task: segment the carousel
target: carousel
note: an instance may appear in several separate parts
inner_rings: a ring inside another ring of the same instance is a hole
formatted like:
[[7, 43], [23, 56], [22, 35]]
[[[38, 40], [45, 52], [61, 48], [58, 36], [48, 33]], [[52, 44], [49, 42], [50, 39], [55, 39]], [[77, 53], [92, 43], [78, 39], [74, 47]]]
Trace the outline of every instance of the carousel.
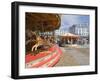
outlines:
[[62, 41], [66, 43], [67, 44], [76, 44], [80, 37], [77, 35], [70, 33], [65, 33], [65, 34], [60, 36]]
[[60, 18], [58, 14], [54, 14], [40, 13], [27, 13], [25, 14], [26, 16], [25, 22], [26, 24], [26, 37], [25, 41], [26, 40], [25, 44], [26, 50], [25, 63], [25, 67], [28, 68], [46, 67], [53, 67], [60, 59], [62, 52], [59, 47], [59, 45], [58, 47], [55, 43], [55, 38], [54, 34], [55, 35], [54, 31], [57, 29], [59, 29], [60, 25]]

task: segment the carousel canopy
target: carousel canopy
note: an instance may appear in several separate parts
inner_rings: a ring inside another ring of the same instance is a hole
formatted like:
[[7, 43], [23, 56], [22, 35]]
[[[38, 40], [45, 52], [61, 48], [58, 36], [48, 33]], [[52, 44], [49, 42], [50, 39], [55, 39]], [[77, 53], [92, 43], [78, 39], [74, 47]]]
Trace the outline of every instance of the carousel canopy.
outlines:
[[40, 13], [26, 13], [26, 29], [30, 29], [34, 31], [36, 30], [43, 31], [43, 32], [46, 31], [52, 31], [58, 29], [60, 26], [60, 18], [58, 14], [54, 14]]
[[70, 37], [75, 38], [79, 38], [79, 36], [71, 33], [66, 33], [60, 36], [65, 37]]

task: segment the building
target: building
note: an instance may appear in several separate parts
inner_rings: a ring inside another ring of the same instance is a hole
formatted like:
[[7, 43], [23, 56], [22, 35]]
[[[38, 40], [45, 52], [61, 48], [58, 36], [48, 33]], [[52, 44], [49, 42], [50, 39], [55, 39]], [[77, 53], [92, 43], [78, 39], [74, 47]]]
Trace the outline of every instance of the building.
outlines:
[[89, 25], [87, 24], [74, 24], [76, 25], [72, 25], [69, 29], [69, 32], [80, 36], [85, 37], [89, 36]]
[[75, 35], [79, 35], [80, 37], [80, 41], [84, 43], [85, 42], [89, 43], [89, 24], [85, 23], [87, 24], [75, 24], [70, 27], [69, 28], [69, 32], [75, 34]]

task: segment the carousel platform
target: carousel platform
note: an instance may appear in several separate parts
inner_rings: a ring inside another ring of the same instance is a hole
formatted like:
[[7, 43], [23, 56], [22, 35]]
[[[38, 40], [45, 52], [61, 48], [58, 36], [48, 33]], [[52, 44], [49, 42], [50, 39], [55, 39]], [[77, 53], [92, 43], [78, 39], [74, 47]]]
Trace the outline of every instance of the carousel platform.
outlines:
[[58, 45], [54, 45], [50, 48], [49, 49], [49, 50], [42, 52], [38, 53], [40, 54], [35, 55], [35, 56], [31, 54], [27, 54], [25, 57], [25, 64], [26, 66], [24, 67], [29, 68], [33, 68], [46, 67], [53, 67], [56, 63], [57, 65], [58, 60], [59, 61], [62, 54], [62, 52]]

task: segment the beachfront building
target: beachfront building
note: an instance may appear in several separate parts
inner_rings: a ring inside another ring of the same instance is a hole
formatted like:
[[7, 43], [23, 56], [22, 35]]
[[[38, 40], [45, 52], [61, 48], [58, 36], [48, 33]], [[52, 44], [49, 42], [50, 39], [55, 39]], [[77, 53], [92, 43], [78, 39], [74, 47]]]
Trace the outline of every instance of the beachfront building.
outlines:
[[89, 24], [85, 23], [87, 24], [76, 24], [72, 25], [69, 29], [69, 32], [75, 34], [75, 35], [79, 35], [80, 37], [79, 43], [83, 44], [86, 43], [84, 44], [89, 43]]
[[76, 25], [72, 25], [69, 29], [70, 33], [71, 33], [82, 36], [83, 37], [87, 37], [89, 34], [89, 29], [88, 24], [74, 24]]

